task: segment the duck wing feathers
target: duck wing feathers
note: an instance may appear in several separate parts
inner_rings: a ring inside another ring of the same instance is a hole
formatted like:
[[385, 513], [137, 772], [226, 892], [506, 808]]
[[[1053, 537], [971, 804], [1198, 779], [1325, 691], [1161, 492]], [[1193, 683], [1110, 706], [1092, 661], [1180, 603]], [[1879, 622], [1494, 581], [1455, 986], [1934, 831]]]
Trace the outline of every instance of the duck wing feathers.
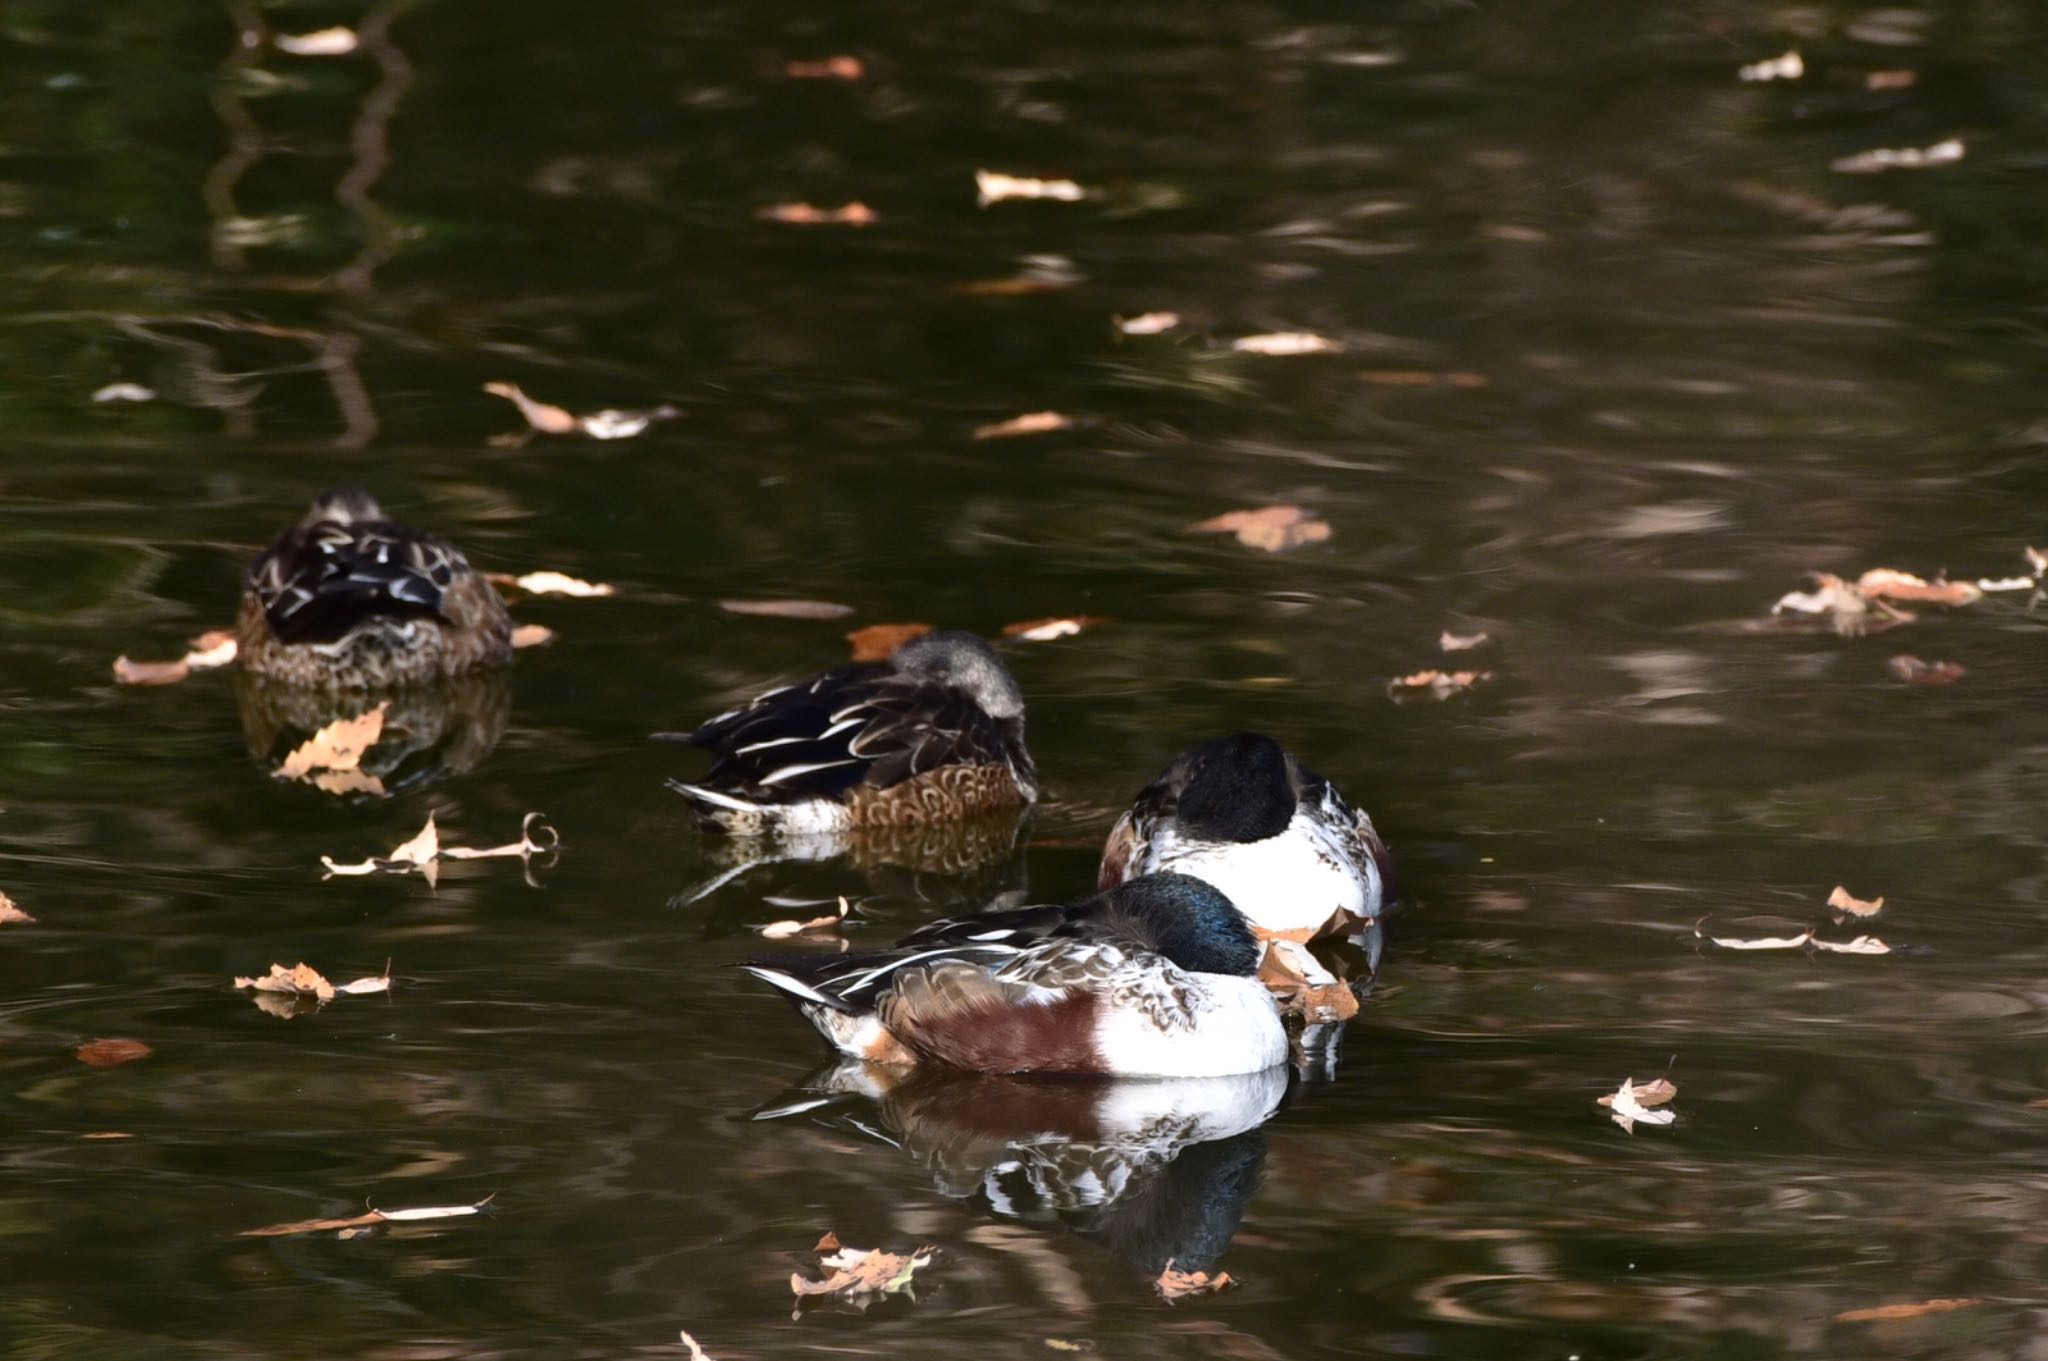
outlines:
[[251, 567], [247, 584], [273, 633], [281, 643], [336, 642], [368, 617], [434, 617], [441, 613], [444, 592], [471, 568], [459, 550], [437, 538], [388, 521], [344, 523], [322, 521], [294, 526], [276, 541]]

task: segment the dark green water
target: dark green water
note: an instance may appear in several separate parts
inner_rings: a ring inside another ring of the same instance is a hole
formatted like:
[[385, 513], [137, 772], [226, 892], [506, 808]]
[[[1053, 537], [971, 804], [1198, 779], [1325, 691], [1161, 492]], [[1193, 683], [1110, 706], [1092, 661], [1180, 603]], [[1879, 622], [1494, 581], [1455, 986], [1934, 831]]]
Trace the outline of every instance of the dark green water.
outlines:
[[[2043, 285], [2048, 273], [2048, 29], [2032, 6], [1565, 5], [650, 3], [262, 7], [279, 32], [362, 25], [366, 51], [324, 60], [240, 45], [229, 13], [208, 3], [14, 0], [0, 14], [0, 884], [37, 922], [0, 927], [0, 1352], [20, 1357], [598, 1358], [672, 1356], [685, 1327], [714, 1355], [1054, 1356], [1048, 1337], [1111, 1356], [1592, 1358], [2026, 1354], [2048, 1281], [2048, 945], [2048, 723], [2040, 704], [2041, 614], [2009, 594], [1870, 637], [1742, 631], [1810, 569], [2006, 577], [2048, 536]], [[1282, 735], [1380, 819], [1408, 892], [1336, 1082], [1297, 1093], [1264, 1129], [1188, 1150], [1153, 1198], [1243, 1219], [1215, 1260], [1239, 1288], [1167, 1307], [1127, 1234], [1013, 1218], [941, 1187], [874, 1106], [748, 1122], [823, 1056], [789, 1009], [732, 969], [785, 898], [862, 897], [868, 940], [1003, 891], [1074, 895], [1116, 807], [1181, 746], [1236, 726]], [[484, 760], [383, 801], [340, 802], [272, 779], [248, 753], [232, 675], [129, 690], [108, 669], [229, 621], [242, 564], [322, 486], [360, 481], [494, 571], [552, 567], [619, 586], [615, 599], [521, 604], [559, 638], [517, 661], [504, 733]], [[1111, 620], [1079, 637], [1011, 649], [1050, 793], [1020, 856], [960, 879], [829, 863], [764, 866], [683, 907], [721, 864], [660, 785], [688, 756], [646, 741], [766, 684], [839, 661], [848, 627], [909, 618], [979, 629], [1077, 611]], [[827, 1227], [851, 1244], [942, 1249], [915, 1301], [789, 1317], [788, 1273]], [[435, 809], [451, 840], [495, 844], [543, 809], [564, 838], [558, 863], [447, 865], [441, 879], [321, 879], [318, 861], [388, 850]], [[1693, 935], [1803, 931], [1836, 883], [1886, 898], [1887, 957], [1703, 952]], [[278, 1021], [228, 989], [231, 976], [304, 959], [340, 980], [390, 959], [398, 990]], [[493, 379], [574, 408], [677, 406], [639, 439], [493, 441], [519, 426]], [[1180, 530], [1220, 511], [1281, 501], [1329, 521], [1329, 542], [1277, 556]], [[496, 1196], [494, 1215], [370, 1234], [237, 1237], [266, 1223]], [[1670, 1068], [1679, 1123], [1624, 1135], [1593, 1097]], [[1077, 179], [1085, 202], [975, 205], [976, 168]], [[1467, 696], [1392, 703], [1387, 678], [1453, 662], [1494, 672]], [[1962, 162], [1859, 176], [1831, 162], [1956, 137]], [[766, 205], [856, 200], [880, 216], [863, 229], [761, 222]], [[843, 622], [733, 616], [715, 602], [750, 595], [845, 602]], [[1228, 344], [1265, 331], [1319, 332], [1342, 352], [1266, 359]], [[1052, 435], [975, 442], [977, 426], [1049, 408], [1081, 423]], [[1982, 1302], [1904, 1323], [1836, 1321], [1840, 1312], [1946, 1296]], [[972, 289], [1058, 255], [1072, 286], [1013, 295]], [[1886, 671], [1899, 651], [1965, 665], [1957, 685], [1905, 686]], [[72, 1057], [97, 1036], [144, 1041], [149, 1058], [102, 1070]], [[858, 53], [860, 81], [786, 79], [786, 61]], [[1803, 80], [1743, 84], [1736, 68], [1795, 47]], [[1120, 337], [1110, 319], [1167, 308], [1186, 320], [1163, 337]], [[90, 400], [117, 379], [161, 393], [144, 405]], [[1444, 628], [1495, 640], [1447, 660]]]

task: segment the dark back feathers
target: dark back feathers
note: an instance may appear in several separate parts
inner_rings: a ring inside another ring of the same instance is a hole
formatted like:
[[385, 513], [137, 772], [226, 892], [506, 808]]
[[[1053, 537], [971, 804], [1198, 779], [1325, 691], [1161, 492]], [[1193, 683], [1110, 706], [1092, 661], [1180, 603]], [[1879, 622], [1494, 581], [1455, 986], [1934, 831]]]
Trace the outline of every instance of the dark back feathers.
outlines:
[[261, 554], [248, 572], [247, 588], [260, 605], [272, 632], [283, 643], [333, 642], [370, 618], [434, 617], [440, 614], [444, 590], [471, 568], [460, 551], [439, 538], [385, 518], [373, 497], [355, 488], [323, 493], [305, 517]]

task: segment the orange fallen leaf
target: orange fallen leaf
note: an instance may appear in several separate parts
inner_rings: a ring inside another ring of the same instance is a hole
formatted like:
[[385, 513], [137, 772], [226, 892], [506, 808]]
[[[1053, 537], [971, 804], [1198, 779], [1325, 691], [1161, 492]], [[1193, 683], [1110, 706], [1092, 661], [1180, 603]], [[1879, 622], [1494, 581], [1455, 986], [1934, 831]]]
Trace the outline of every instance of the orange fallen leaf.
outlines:
[[1072, 427], [1075, 423], [1072, 419], [1058, 412], [1048, 410], [1021, 415], [1002, 421], [978, 427], [973, 433], [973, 438], [978, 441], [1052, 432]]
[[1848, 917], [1863, 919], [1875, 916], [1884, 907], [1885, 899], [1881, 896], [1869, 901], [1857, 899], [1843, 886], [1838, 885], [1833, 890], [1826, 904], [1838, 913]]
[[847, 617], [855, 613], [852, 606], [820, 600], [792, 599], [747, 600], [727, 599], [716, 602], [720, 609], [733, 614], [808, 620], [829, 620]]
[[186, 656], [173, 661], [136, 661], [122, 654], [114, 661], [113, 670], [118, 683], [135, 685], [159, 685], [177, 683], [187, 679], [192, 672], [218, 668], [233, 661], [239, 651], [233, 634], [224, 630], [210, 630], [193, 639]]
[[1491, 671], [1467, 671], [1447, 672], [1436, 669], [1426, 669], [1392, 679], [1388, 684], [1389, 693], [1397, 697], [1401, 694], [1427, 691], [1433, 698], [1442, 699], [1465, 690], [1491, 677]]
[[1234, 351], [1273, 357], [1288, 357], [1341, 351], [1342, 345], [1314, 332], [1274, 332], [1238, 337], [1231, 342], [1230, 348]]
[[815, 1245], [812, 1251], [820, 1254], [835, 1251], [842, 1246], [835, 1233], [829, 1230], [823, 1234]]
[[1911, 87], [1917, 82], [1918, 76], [1916, 71], [1909, 69], [1891, 69], [1887, 70], [1874, 70], [1866, 73], [1864, 77], [1864, 89], [1877, 91], [1903, 89]]
[[511, 636], [511, 644], [514, 649], [522, 649], [530, 647], [545, 645], [553, 641], [556, 632], [544, 625], [531, 623], [515, 626]]
[[126, 1038], [98, 1038], [78, 1045], [74, 1052], [75, 1057], [86, 1065], [97, 1067], [112, 1067], [144, 1058], [151, 1054], [151, 1047], [144, 1042]]
[[861, 79], [865, 75], [864, 65], [857, 56], [843, 54], [835, 54], [821, 59], [805, 60], [801, 59], [788, 61], [784, 68], [785, 75], [793, 79], [825, 79], [854, 80]]
[[1489, 641], [1489, 635], [1483, 631], [1473, 635], [1458, 635], [1446, 630], [1441, 633], [1439, 643], [1441, 650], [1448, 652], [1464, 651], [1479, 647]]
[[913, 622], [872, 624], [850, 632], [845, 636], [852, 647], [852, 660], [858, 662], [885, 660], [907, 641], [932, 631], [933, 625]]
[[358, 770], [362, 758], [381, 737], [389, 702], [382, 701], [363, 713], [334, 720], [321, 728], [288, 755], [272, 774], [275, 778], [304, 779], [317, 770], [344, 772]]
[[789, 202], [770, 205], [759, 209], [756, 216], [764, 220], [793, 225], [842, 225], [858, 227], [871, 226], [879, 220], [879, 214], [860, 201], [851, 201], [836, 208], [821, 208], [804, 202]]
[[797, 1298], [799, 1313], [803, 1299], [820, 1295], [837, 1296], [861, 1308], [891, 1293], [913, 1294], [915, 1272], [932, 1263], [938, 1250], [927, 1245], [908, 1255], [841, 1246], [822, 1255], [819, 1265], [831, 1274], [821, 1279], [812, 1279], [793, 1271], [789, 1286]]
[[1844, 1311], [1833, 1316], [1835, 1322], [1897, 1321], [1956, 1310], [1981, 1304], [1983, 1300], [1973, 1297], [1953, 1297], [1932, 1299], [1914, 1303], [1896, 1304]]
[[1004, 625], [1001, 630], [1001, 636], [1029, 642], [1043, 642], [1076, 635], [1106, 621], [1106, 617], [1078, 615], [1021, 621]]
[[851, 911], [847, 897], [839, 896], [837, 913], [825, 915], [802, 921], [791, 919], [778, 920], [756, 928], [760, 935], [769, 939], [782, 939], [810, 931], [837, 928]]
[[79, 1137], [86, 1140], [121, 1140], [130, 1139], [135, 1137], [132, 1133], [120, 1131], [97, 1131], [82, 1133]]
[[1160, 1296], [1169, 1303], [1187, 1297], [1218, 1292], [1235, 1284], [1233, 1278], [1226, 1272], [1184, 1272], [1177, 1270], [1170, 1259], [1166, 1266], [1152, 1284]]
[[1909, 654], [1899, 654], [1890, 658], [1887, 665], [1892, 675], [1903, 682], [1920, 685], [1941, 685], [1952, 684], [1966, 674], [1965, 669], [1959, 664], [1947, 661], [1928, 662]]
[[1314, 518], [1302, 507], [1291, 505], [1275, 505], [1261, 508], [1230, 511], [1187, 526], [1184, 532], [1230, 532], [1245, 546], [1268, 552], [1280, 552], [1329, 539], [1333, 530], [1328, 523]]
[[372, 1208], [358, 1215], [287, 1222], [243, 1231], [237, 1236], [282, 1236], [330, 1230], [346, 1231], [364, 1226], [388, 1222], [411, 1222], [469, 1216], [485, 1212], [495, 1198], [495, 1194], [473, 1204], [423, 1207], [385, 1211]]
[[1256, 977], [1273, 993], [1284, 1015], [1302, 1015], [1309, 1023], [1342, 1022], [1356, 1015], [1361, 1007], [1353, 989], [1322, 966], [1301, 942], [1278, 938], [1269, 940]]
[[6, 893], [0, 891], [0, 923], [31, 923], [35, 920], [32, 915], [19, 908]]
[[233, 982], [237, 990], [247, 988], [267, 992], [317, 996], [322, 1002], [331, 1000], [336, 991], [326, 978], [301, 961], [290, 970], [279, 964], [272, 964], [267, 975], [259, 977], [238, 976]]
[[512, 402], [533, 429], [546, 433], [565, 434], [574, 432], [577, 428], [577, 418], [567, 409], [538, 401], [529, 397], [517, 385], [507, 382], [494, 381], [483, 384], [484, 391]]
[[1427, 386], [1442, 386], [1466, 389], [1485, 387], [1488, 380], [1481, 374], [1466, 371], [1440, 372], [1421, 370], [1364, 370], [1359, 373], [1360, 380], [1377, 385], [1418, 387]]
[[1979, 600], [1984, 592], [1974, 584], [1966, 581], [1947, 581], [1929, 582], [1913, 574], [1888, 568], [1876, 568], [1865, 571], [1856, 582], [1856, 590], [1867, 599], [1880, 598], [1931, 602], [1955, 605], [1969, 604]]

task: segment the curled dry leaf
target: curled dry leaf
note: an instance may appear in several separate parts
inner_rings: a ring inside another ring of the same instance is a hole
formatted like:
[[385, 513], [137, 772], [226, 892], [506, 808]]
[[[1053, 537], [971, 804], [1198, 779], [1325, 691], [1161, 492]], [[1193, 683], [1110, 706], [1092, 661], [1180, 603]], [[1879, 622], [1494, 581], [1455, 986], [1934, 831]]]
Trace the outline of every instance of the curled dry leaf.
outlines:
[[548, 568], [519, 575], [507, 573], [487, 573], [485, 578], [499, 587], [509, 586], [529, 595], [559, 595], [577, 598], [588, 598], [612, 596], [616, 593], [615, 587], [605, 583], [592, 583]]
[[1841, 916], [1858, 919], [1865, 919], [1876, 916], [1884, 907], [1885, 899], [1881, 896], [1867, 901], [1856, 898], [1844, 886], [1836, 885], [1827, 901], [1827, 905]]
[[1876, 568], [1865, 571], [1858, 580], [1854, 589], [1865, 598], [1922, 601], [1955, 605], [1971, 604], [1981, 598], [1983, 590], [1971, 582], [1959, 581], [1929, 582], [1913, 574], [1888, 568]]
[[1000, 631], [1001, 636], [1029, 642], [1045, 642], [1076, 635], [1106, 621], [1106, 617], [1078, 615], [1020, 621], [1004, 625]]
[[798, 1312], [805, 1298], [822, 1295], [835, 1296], [862, 1308], [893, 1292], [914, 1296], [914, 1275], [934, 1260], [938, 1249], [928, 1246], [908, 1255], [840, 1246], [822, 1254], [819, 1265], [831, 1274], [821, 1279], [811, 1279], [796, 1271], [790, 1276], [790, 1286], [798, 1301]]
[[1844, 1311], [1833, 1316], [1835, 1322], [1876, 1322], [1904, 1320], [1971, 1307], [1984, 1303], [1981, 1299], [1973, 1297], [1951, 1297], [1931, 1299], [1914, 1303], [1896, 1304]]
[[260, 977], [237, 977], [234, 981], [235, 989], [254, 989], [256, 1004], [267, 1013], [288, 1019], [302, 1013], [297, 1003], [304, 999], [312, 999], [312, 1009], [323, 1006], [336, 996], [388, 992], [390, 987], [390, 963], [388, 959], [381, 975], [358, 978], [342, 985], [333, 985], [323, 976], [302, 962], [289, 970], [278, 964], [272, 964], [267, 975]]
[[790, 60], [784, 67], [785, 75], [793, 79], [822, 79], [857, 80], [865, 76], [864, 66], [858, 57], [844, 54], [835, 54], [825, 58], [808, 60]]
[[790, 919], [779, 920], [756, 928], [764, 938], [775, 939], [787, 938], [809, 931], [837, 928], [851, 911], [847, 897], [838, 897], [837, 912], [801, 921]]
[[1160, 1297], [1170, 1303], [1186, 1297], [1218, 1292], [1235, 1284], [1228, 1272], [1185, 1272], [1177, 1270], [1170, 1259], [1153, 1284]]
[[823, 208], [800, 202], [779, 203], [761, 208], [756, 215], [763, 220], [794, 225], [838, 225], [864, 227], [872, 225], [879, 220], [879, 214], [860, 201], [851, 201], [835, 208]]
[[1742, 66], [1738, 72], [1738, 78], [1745, 82], [1761, 82], [1800, 79], [1805, 73], [1803, 60], [1798, 50], [1791, 50], [1778, 57]]
[[852, 649], [852, 660], [858, 662], [885, 660], [907, 641], [932, 631], [934, 626], [926, 623], [876, 623], [850, 632], [845, 636]]
[[116, 1038], [99, 1038], [80, 1044], [73, 1052], [78, 1061], [94, 1067], [112, 1067], [144, 1058], [152, 1053], [151, 1047], [145, 1043], [134, 1039]]
[[1439, 644], [1442, 651], [1454, 652], [1474, 649], [1488, 642], [1490, 636], [1483, 631], [1473, 635], [1459, 635], [1446, 630], [1440, 634]]
[[1388, 684], [1389, 693], [1397, 698], [1405, 694], [1428, 693], [1432, 698], [1444, 699], [1491, 678], [1491, 671], [1465, 671], [1447, 672], [1436, 669], [1426, 669], [1391, 680]]
[[1813, 934], [1810, 929], [1796, 936], [1755, 938], [1731, 938], [1705, 937], [1697, 924], [1695, 930], [1696, 938], [1704, 939], [1715, 945], [1725, 949], [1746, 951], [1803, 949], [1813, 940]]
[[280, 51], [294, 56], [338, 56], [351, 54], [358, 49], [360, 41], [356, 32], [342, 25], [297, 35], [279, 34], [272, 36], [273, 45]]
[[194, 672], [218, 668], [233, 662], [239, 649], [233, 634], [224, 630], [208, 630], [192, 640], [187, 655], [175, 661], [135, 661], [124, 655], [117, 657], [112, 667], [118, 683], [135, 685], [161, 685], [181, 682]]
[[743, 615], [809, 620], [830, 620], [848, 617], [855, 612], [852, 606], [820, 600], [788, 599], [750, 600], [729, 599], [717, 601], [718, 607], [726, 612]]
[[1182, 320], [1181, 315], [1171, 311], [1156, 311], [1143, 313], [1130, 317], [1114, 317], [1115, 328], [1122, 334], [1132, 336], [1147, 336], [1161, 334], [1180, 325]]
[[359, 770], [362, 757], [380, 740], [389, 701], [381, 701], [374, 707], [360, 714], [337, 719], [324, 726], [291, 752], [273, 772], [274, 778], [306, 780], [317, 771], [344, 772]]
[[1891, 953], [1891, 948], [1879, 938], [1863, 934], [1845, 942], [1832, 941], [1816, 936], [1810, 942], [1816, 951], [1864, 955], [1882, 955]]
[[1260, 508], [1230, 511], [1187, 526], [1184, 532], [1200, 533], [1225, 532], [1233, 534], [1242, 545], [1263, 551], [1276, 553], [1327, 540], [1333, 531], [1328, 523], [1314, 518], [1302, 507], [1291, 505], [1277, 505]]
[[1320, 353], [1341, 352], [1341, 344], [1319, 334], [1310, 332], [1276, 332], [1242, 336], [1233, 340], [1229, 347], [1234, 351], [1272, 357], [1289, 357]]
[[[1647, 1083], [1633, 1085], [1634, 1100], [1641, 1106], [1655, 1106], [1665, 1104], [1675, 1097], [1677, 1089], [1668, 1079], [1660, 1077]], [[1598, 1104], [1611, 1107], [1616, 1099], [1615, 1094], [1603, 1094], [1597, 1100]]]
[[1909, 88], [1918, 82], [1917, 72], [1911, 69], [1888, 69], [1868, 71], [1864, 77], [1864, 89], [1875, 91], [1895, 90]]
[[679, 1330], [679, 1341], [687, 1350], [686, 1361], [714, 1361], [703, 1348], [687, 1330]]
[[1340, 1022], [1355, 1016], [1361, 1008], [1356, 995], [1348, 984], [1329, 973], [1299, 941], [1278, 939], [1270, 940], [1256, 976], [1273, 993], [1284, 1015], [1301, 1014], [1309, 1023]]
[[494, 1194], [472, 1204], [422, 1207], [384, 1211], [372, 1208], [359, 1215], [288, 1222], [242, 1231], [239, 1236], [283, 1236], [331, 1230], [346, 1231], [385, 1222], [414, 1222], [471, 1216], [484, 1213], [496, 1198]]
[[123, 402], [147, 402], [155, 399], [158, 394], [150, 388], [131, 382], [113, 382], [98, 389], [90, 396], [93, 403]]
[[1076, 182], [1066, 179], [1049, 179], [1015, 176], [1000, 172], [978, 169], [975, 176], [979, 206], [985, 207], [1000, 201], [1016, 199], [1078, 202], [1087, 194]]
[[973, 433], [973, 438], [978, 441], [1045, 433], [1071, 428], [1075, 423], [1072, 419], [1060, 413], [1048, 410], [1020, 415], [1006, 420], [978, 427]]
[[1952, 684], [1967, 674], [1960, 664], [1947, 661], [1928, 662], [1909, 654], [1899, 654], [1890, 658], [1887, 664], [1892, 675], [1907, 684], [1930, 685]]
[[[1669, 1110], [1653, 1109], [1638, 1097], [1636, 1086], [1631, 1078], [1624, 1081], [1616, 1091], [1603, 1101], [1615, 1123], [1631, 1134], [1637, 1122], [1655, 1126], [1669, 1126], [1675, 1121], [1675, 1113]], [[1675, 1095], [1675, 1087], [1670, 1094]]]
[[512, 402], [533, 430], [548, 434], [582, 434], [597, 440], [625, 439], [642, 434], [654, 421], [674, 418], [680, 414], [674, 407], [666, 405], [643, 411], [603, 410], [579, 416], [561, 407], [541, 402], [528, 396], [514, 383], [494, 381], [483, 384], [484, 391]]
[[1923, 148], [1875, 149], [1840, 158], [1831, 163], [1831, 168], [1840, 173], [1876, 173], [1888, 170], [1930, 168], [1959, 162], [1965, 158], [1966, 146], [1961, 138], [1951, 138]]
[[516, 626], [511, 635], [511, 645], [515, 650], [544, 645], [552, 642], [556, 635], [552, 629], [544, 625], [530, 623]]
[[6, 892], [0, 892], [0, 924], [15, 923], [31, 923], [35, 920], [32, 915], [18, 907]]

